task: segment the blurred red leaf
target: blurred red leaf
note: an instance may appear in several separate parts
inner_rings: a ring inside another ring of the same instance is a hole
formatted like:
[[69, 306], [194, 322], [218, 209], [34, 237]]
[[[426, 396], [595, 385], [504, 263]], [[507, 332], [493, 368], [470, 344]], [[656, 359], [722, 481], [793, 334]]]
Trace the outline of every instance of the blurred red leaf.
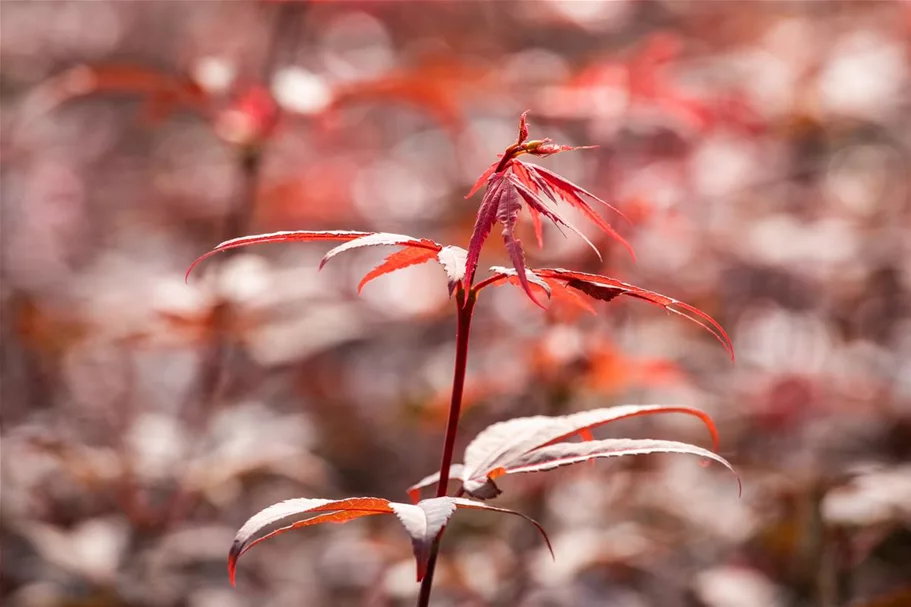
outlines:
[[210, 111], [211, 98], [197, 83], [187, 76], [165, 72], [139, 65], [121, 64], [123, 65], [79, 65], [63, 72], [38, 85], [24, 101], [23, 106], [30, 117], [50, 112], [66, 102], [84, 96], [100, 94], [122, 94], [143, 96], [147, 103], [146, 114], [149, 118], [158, 119], [164, 118], [177, 107], [182, 107], [204, 115]]
[[685, 380], [684, 374], [673, 361], [661, 359], [643, 359], [630, 357], [609, 345], [605, 345], [596, 349], [590, 356], [590, 369], [587, 377], [593, 387], [603, 392], [613, 393], [632, 385], [645, 385], [650, 386], [680, 383]]
[[486, 72], [445, 58], [426, 58], [409, 70], [397, 70], [373, 80], [346, 83], [335, 88], [332, 107], [339, 108], [353, 103], [366, 102], [374, 103], [384, 100], [410, 104], [429, 113], [442, 127], [454, 133], [460, 132], [465, 122], [460, 99], [474, 90], [489, 90], [490, 83], [486, 82]]
[[61, 355], [70, 347], [86, 338], [95, 328], [68, 313], [48, 310], [30, 297], [14, 298], [10, 310], [13, 320], [13, 328], [18, 338], [26, 345], [54, 359]]

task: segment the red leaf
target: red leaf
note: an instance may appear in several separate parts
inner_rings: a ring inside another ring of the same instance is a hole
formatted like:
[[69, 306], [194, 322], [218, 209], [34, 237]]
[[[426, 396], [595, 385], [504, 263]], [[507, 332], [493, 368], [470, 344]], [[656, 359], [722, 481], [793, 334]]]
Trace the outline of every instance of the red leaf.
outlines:
[[515, 237], [514, 231], [517, 220], [518, 214], [521, 209], [520, 196], [512, 181], [501, 178], [504, 183], [500, 186], [503, 191], [497, 212], [497, 219], [503, 226], [502, 236], [508, 253], [516, 272], [521, 287], [532, 301], [542, 309], [546, 309], [535, 297], [530, 287], [526, 274], [524, 250], [519, 239]]
[[619, 242], [627, 249], [631, 256], [635, 261], [635, 253], [630, 244], [604, 219], [598, 214], [591, 207], [581, 196], [584, 195], [604, 204], [625, 218], [618, 210], [594, 195], [554, 173], [540, 166], [524, 164], [525, 168], [531, 175], [539, 177], [542, 183], [536, 185], [545, 192], [553, 192], [557, 194], [568, 203], [579, 210], [603, 231]]
[[595, 252], [599, 259], [602, 259], [601, 255], [597, 248], [589, 239], [555, 211], [547, 207], [541, 199], [534, 192], [519, 181], [513, 176], [509, 177], [521, 196], [525, 200], [530, 212], [536, 212], [542, 214], [549, 219], [559, 228], [560, 225], [565, 226], [583, 240]]
[[538, 175], [545, 182], [549, 184], [558, 192], [567, 196], [572, 196], [581, 200], [580, 195], [583, 195], [607, 207], [628, 221], [628, 219], [621, 211], [585, 189], [542, 166], [538, 165], [531, 165], [522, 163], [532, 172]]
[[608, 277], [560, 269], [537, 269], [533, 272], [541, 277], [564, 281], [567, 287], [578, 289], [593, 297], [607, 301], [621, 294], [637, 298], [663, 307], [668, 311], [682, 316], [701, 326], [712, 334], [722, 345], [733, 360], [734, 354], [732, 343], [724, 328], [709, 315], [690, 305], [664, 295], [646, 290]]
[[379, 265], [374, 268], [363, 277], [358, 286], [358, 293], [360, 294], [366, 284], [372, 280], [385, 274], [414, 265], [418, 265], [426, 262], [436, 257], [437, 253], [433, 249], [413, 248], [406, 248], [391, 254]]
[[[494, 277], [498, 276], [506, 279], [507, 282], [516, 286], [522, 286], [518, 279], [518, 272], [513, 268], [507, 268], [499, 266], [494, 266], [489, 269], [495, 273]], [[544, 280], [536, 275], [531, 271], [526, 269], [525, 272], [526, 279], [530, 286], [534, 286], [540, 288], [550, 299], [552, 291], [551, 286]], [[498, 286], [501, 282], [496, 280], [489, 283], [489, 284]]]
[[483, 197], [469, 243], [466, 265], [466, 283], [470, 285], [473, 281], [481, 250], [497, 219], [498, 209], [503, 195], [504, 179], [502, 175], [498, 175], [490, 181]]
[[218, 253], [232, 249], [251, 245], [284, 242], [336, 241], [349, 241], [374, 234], [370, 232], [345, 231], [281, 231], [272, 233], [247, 236], [232, 239], [221, 243], [213, 249], [195, 260], [188, 269], [185, 277], [186, 281], [193, 269], [202, 261]]
[[614, 209], [609, 204], [582, 188], [548, 170], [516, 160], [522, 153], [542, 156], [579, 148], [554, 144], [549, 139], [526, 141], [528, 136], [527, 112], [521, 116], [517, 142], [507, 148], [498, 161], [490, 166], [472, 188], [469, 197], [486, 182], [487, 188], [481, 203], [468, 249], [467, 270], [467, 283], [472, 284], [481, 248], [497, 219], [504, 225], [503, 238], [523, 289], [539, 305], [528, 288], [524, 270], [524, 251], [514, 233], [516, 218], [520, 209], [519, 197], [525, 200], [531, 214], [539, 246], [543, 243], [540, 216], [543, 215], [558, 225], [565, 225], [582, 237], [597, 251], [585, 237], [555, 212], [548, 208], [541, 197], [542, 193], [556, 204], [558, 196], [582, 212], [604, 231], [626, 247], [635, 260], [635, 255], [630, 245], [584, 201], [583, 195]]
[[544, 278], [543, 280], [552, 288], [552, 299], [561, 300], [580, 308], [592, 314], [597, 314], [596, 310], [584, 299], [578, 295], [575, 291], [565, 288], [564, 284], [558, 281]]
[[602, 301], [609, 302], [623, 293], [623, 291], [604, 287], [574, 279], [565, 283], [565, 286], [579, 291], [595, 299]]
[[521, 182], [524, 185], [536, 195], [542, 193], [548, 197], [552, 203], [556, 204], [558, 201], [550, 187], [538, 174], [528, 170], [529, 165], [521, 162], [514, 162], [511, 166], [513, 173]]
[[500, 161], [499, 160], [492, 163], [475, 183], [468, 194], [464, 197], [467, 199], [474, 195], [479, 189], [485, 185], [498, 166]]
[[541, 220], [540, 213], [534, 205], [528, 205], [528, 210], [531, 218], [536, 239], [539, 249], [543, 248], [543, 228]]

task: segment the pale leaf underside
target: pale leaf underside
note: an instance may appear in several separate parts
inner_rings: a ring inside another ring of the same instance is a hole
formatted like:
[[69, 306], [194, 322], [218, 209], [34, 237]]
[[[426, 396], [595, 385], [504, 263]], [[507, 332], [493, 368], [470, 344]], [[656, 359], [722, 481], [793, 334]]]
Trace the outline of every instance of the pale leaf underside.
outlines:
[[720, 456], [708, 450], [682, 442], [650, 439], [607, 439], [570, 443], [556, 443], [528, 452], [510, 461], [508, 465], [491, 470], [488, 475], [469, 478], [464, 481], [463, 488], [470, 495], [483, 499], [500, 494], [500, 490], [493, 483], [494, 478], [505, 475], [545, 471], [559, 467], [601, 458], [662, 453], [684, 454], [695, 455], [721, 463], [736, 476], [740, 492], [740, 480], [732, 465]]
[[416, 238], [410, 236], [387, 233], [375, 233], [345, 243], [330, 250], [322, 259], [319, 265], [320, 269], [331, 259], [340, 253], [354, 249], [372, 246], [383, 246], [396, 245], [421, 248], [433, 251], [435, 253], [442, 249], [441, 245], [429, 240]]
[[[699, 418], [709, 430], [716, 450], [718, 445], [718, 435], [715, 425], [708, 415], [696, 409], [682, 406], [650, 405], [626, 405], [579, 412], [563, 416], [535, 416], [509, 420], [491, 425], [480, 433], [466, 448], [464, 465], [453, 465], [450, 470], [450, 477], [461, 479], [465, 492], [480, 499], [488, 499], [499, 494], [499, 490], [491, 481], [498, 475], [543, 470], [600, 457], [609, 457], [662, 451], [693, 454], [719, 461], [730, 468], [728, 464], [710, 451], [682, 443], [649, 440], [634, 446], [630, 443], [613, 443], [602, 441], [592, 441], [601, 445], [602, 451], [585, 454], [571, 451], [580, 443], [564, 442], [576, 435], [591, 440], [591, 429], [622, 419], [665, 413], [682, 413]], [[425, 478], [409, 488], [409, 495], [415, 500], [421, 488], [435, 484], [439, 479], [439, 472]], [[542, 466], [545, 462], [530, 455], [546, 449], [545, 456], [556, 454], [548, 466]], [[640, 450], [657, 446], [663, 447], [650, 451]], [[631, 448], [624, 451], [617, 446]]]
[[445, 246], [437, 253], [437, 259], [443, 268], [447, 275], [450, 291], [450, 295], [458, 283], [464, 280], [466, 272], [467, 251], [457, 246]]
[[[417, 578], [420, 582], [425, 575], [433, 541], [448, 522], [455, 510], [464, 509], [486, 510], [519, 516], [532, 523], [541, 534], [552, 554], [552, 548], [544, 530], [536, 521], [518, 512], [460, 498], [445, 497], [428, 499], [414, 504], [399, 503], [380, 498], [359, 497], [337, 500], [301, 498], [288, 500], [275, 504], [261, 511], [249, 519], [237, 533], [228, 556], [229, 577], [233, 586], [235, 581], [236, 565], [240, 556], [257, 544], [276, 535], [295, 529], [325, 523], [343, 523], [358, 518], [380, 514], [394, 513], [411, 538], [417, 567]], [[290, 520], [294, 521], [282, 526], [277, 526]]]

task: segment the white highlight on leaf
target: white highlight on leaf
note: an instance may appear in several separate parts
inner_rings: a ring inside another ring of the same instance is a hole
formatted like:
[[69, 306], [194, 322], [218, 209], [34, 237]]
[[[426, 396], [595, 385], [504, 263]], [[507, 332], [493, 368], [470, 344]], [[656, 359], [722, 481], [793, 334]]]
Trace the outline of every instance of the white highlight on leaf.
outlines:
[[297, 231], [279, 231], [275, 232], [235, 238], [223, 242], [216, 246], [215, 249], [222, 249], [231, 245], [242, 244], [248, 242], [280, 242], [298, 240], [309, 240], [330, 239], [335, 236], [341, 236], [355, 238], [359, 238], [373, 234], [368, 232], [345, 230], [311, 231], [306, 230], [301, 230]]
[[[696, 455], [719, 462], [736, 474], [732, 466], [723, 458], [708, 450], [681, 442], [646, 439], [614, 439], [579, 442], [566, 442], [571, 438], [599, 426], [625, 418], [658, 413], [684, 413], [699, 417], [708, 427], [714, 438], [715, 428], [703, 413], [689, 407], [657, 405], [625, 405], [580, 412], [564, 416], [536, 416], [513, 419], [493, 424], [481, 432], [466, 448], [464, 465], [454, 465], [450, 470], [451, 477], [462, 480], [465, 492], [478, 499], [489, 499], [501, 493], [494, 483], [493, 478], [503, 475], [541, 471], [598, 458], [663, 452]], [[413, 497], [422, 488], [438, 482], [439, 473], [424, 478], [408, 490]]]
[[441, 246], [429, 240], [416, 238], [410, 236], [390, 233], [374, 233], [345, 243], [334, 248], [325, 254], [320, 264], [320, 268], [333, 257], [343, 252], [354, 249], [368, 246], [389, 245], [399, 245], [418, 246], [430, 249], [439, 249]]
[[[544, 290], [548, 297], [550, 297], [552, 293], [551, 287], [546, 282], [536, 275], [533, 271], [526, 269], [525, 272], [528, 281], [538, 286]], [[494, 266], [489, 269], [494, 273], [517, 278], [518, 274], [514, 268], [508, 268], [500, 266]]]
[[[424, 500], [414, 505], [393, 502], [380, 498], [361, 497], [337, 500], [300, 498], [287, 500], [273, 505], [261, 511], [249, 519], [236, 534], [229, 556], [229, 570], [232, 576], [237, 559], [248, 549], [257, 543], [279, 533], [299, 527], [326, 522], [340, 523], [366, 516], [385, 513], [394, 513], [412, 539], [414, 554], [417, 564], [417, 580], [422, 580], [426, 570], [433, 541], [446, 525], [456, 509], [463, 508], [492, 511], [520, 516], [535, 525], [550, 549], [550, 542], [542, 527], [534, 520], [515, 511], [494, 507], [467, 499], [443, 497]], [[291, 517], [310, 513], [321, 513], [316, 516], [299, 520], [279, 529], [273, 529], [273, 525]]]
[[445, 271], [450, 285], [450, 289], [454, 288], [455, 284], [464, 279], [466, 271], [467, 250], [456, 246], [446, 246], [441, 249], [437, 255], [437, 259]]

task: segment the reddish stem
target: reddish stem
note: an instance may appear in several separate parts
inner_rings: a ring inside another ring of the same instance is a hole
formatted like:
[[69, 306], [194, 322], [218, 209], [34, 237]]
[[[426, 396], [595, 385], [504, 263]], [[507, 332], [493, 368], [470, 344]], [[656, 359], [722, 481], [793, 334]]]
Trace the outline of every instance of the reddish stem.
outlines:
[[[443, 497], [447, 495], [449, 475], [457, 433], [466, 372], [471, 318], [477, 294], [472, 290], [466, 291], [460, 287], [456, 297], [458, 309], [456, 355], [450, 407], [440, 469], [437, 497]], [[422, 582], [417, 607], [428, 607], [438, 552], [443, 530], [434, 541], [428, 562], [425, 576]]]
[[508, 276], [504, 274], [496, 274], [491, 276], [476, 284], [472, 289], [472, 293], [476, 296], [479, 291], [488, 286], [495, 284], [508, 278]]
[[474, 293], [468, 291], [467, 298], [463, 295], [457, 298], [459, 304], [457, 331], [456, 356], [449, 414], [443, 451], [441, 460], [440, 475], [437, 497], [442, 497], [446, 495], [453, 455], [454, 446], [457, 433], [467, 365], [468, 348], [470, 327], [474, 304], [476, 300]]

